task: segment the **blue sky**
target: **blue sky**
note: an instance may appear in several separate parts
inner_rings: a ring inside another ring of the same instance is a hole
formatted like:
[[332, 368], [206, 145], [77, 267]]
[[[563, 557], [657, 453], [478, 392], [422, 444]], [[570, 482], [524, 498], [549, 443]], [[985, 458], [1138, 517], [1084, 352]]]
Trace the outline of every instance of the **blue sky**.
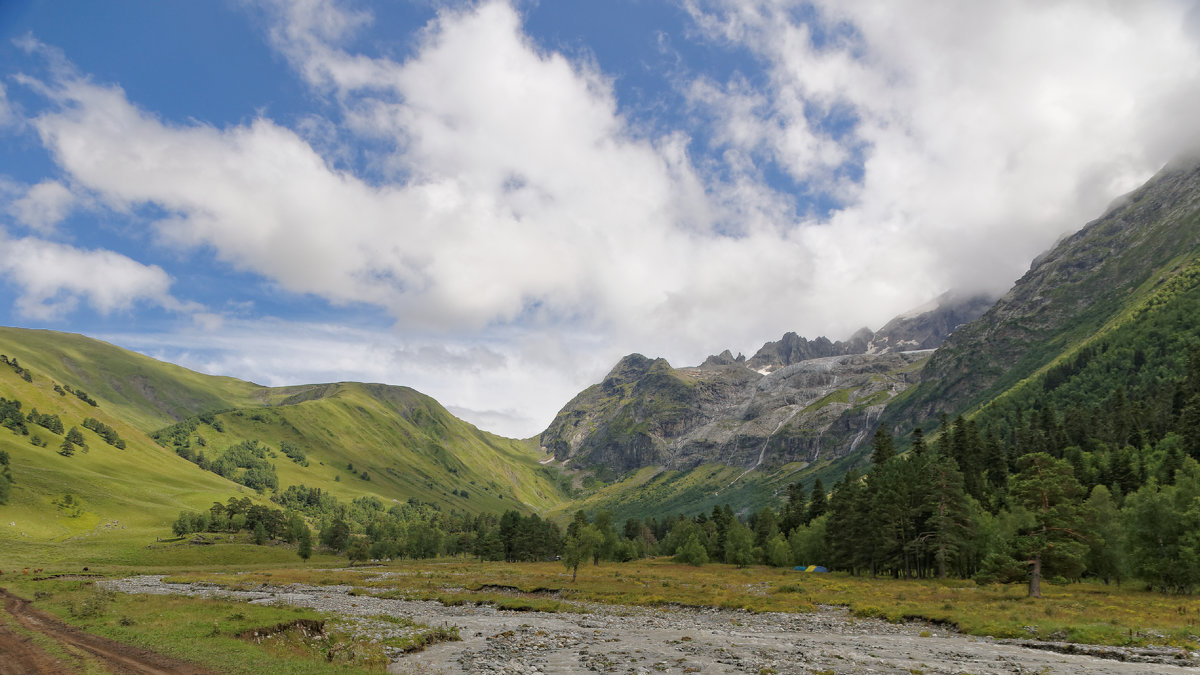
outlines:
[[948, 291], [1002, 293], [1034, 257], [1180, 154], [1200, 146], [1200, 10], [1195, 2], [802, 3], [785, 0], [613, 0], [606, 2], [282, 0], [53, 2], [8, 0], [0, 4], [0, 323], [83, 333], [193, 368], [274, 385], [349, 379], [412, 385], [483, 428], [521, 437], [539, 432], [572, 394], [598, 379], [623, 354], [635, 351], [687, 366], [726, 348], [749, 353], [788, 330], [840, 339]]

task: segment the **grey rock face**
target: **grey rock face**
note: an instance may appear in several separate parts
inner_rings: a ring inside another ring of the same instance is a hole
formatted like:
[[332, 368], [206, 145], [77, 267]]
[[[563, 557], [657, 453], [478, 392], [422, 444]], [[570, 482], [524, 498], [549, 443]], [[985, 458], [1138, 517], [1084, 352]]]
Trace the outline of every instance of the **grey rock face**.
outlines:
[[[787, 333], [779, 341], [767, 343], [745, 363], [750, 368], [765, 373], [790, 365], [813, 359], [854, 354], [883, 354], [901, 351], [936, 349], [956, 328], [981, 316], [995, 301], [994, 296], [978, 294], [961, 296], [952, 292], [947, 292], [929, 303], [894, 318], [876, 333], [864, 327], [853, 334], [848, 340], [832, 342], [823, 336], [810, 341], [791, 332]], [[709, 358], [705, 363], [725, 363], [723, 354]]]
[[653, 360], [635, 353], [622, 359], [599, 384], [588, 388], [565, 406], [541, 437], [541, 445], [558, 459], [579, 466], [605, 468], [618, 475], [649, 465], [681, 470], [712, 462], [750, 468], [852, 453], [870, 437], [886, 403], [913, 383], [918, 365], [955, 327], [980, 315], [992, 301], [983, 297], [958, 298], [948, 293], [928, 305], [892, 320], [877, 333], [862, 328], [847, 340], [834, 342], [822, 336], [811, 341], [792, 332], [764, 345], [751, 359], [727, 351], [709, 357], [699, 367], [674, 369], [663, 359]]
[[928, 356], [927, 352], [890, 353], [830, 356], [793, 363], [763, 375], [742, 364], [719, 365], [708, 362], [702, 367], [674, 369], [660, 359], [644, 369], [645, 357], [626, 357], [601, 384], [588, 388], [567, 405], [541, 437], [542, 445], [559, 460], [594, 467], [605, 467], [618, 474], [649, 465], [685, 470], [710, 461], [749, 468], [795, 461], [813, 461], [825, 453], [846, 454], [866, 440], [886, 402], [910, 385], [918, 363]]

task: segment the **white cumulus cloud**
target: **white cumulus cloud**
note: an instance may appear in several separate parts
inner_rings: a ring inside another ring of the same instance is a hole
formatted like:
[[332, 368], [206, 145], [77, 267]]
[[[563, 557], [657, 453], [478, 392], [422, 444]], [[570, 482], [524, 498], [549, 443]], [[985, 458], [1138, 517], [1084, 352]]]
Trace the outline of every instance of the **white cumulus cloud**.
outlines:
[[79, 201], [72, 192], [58, 181], [44, 180], [29, 188], [23, 196], [13, 201], [8, 209], [18, 221], [32, 229], [44, 231], [50, 230], [69, 215]]
[[75, 308], [80, 298], [85, 299], [98, 313], [107, 314], [129, 310], [136, 303], [146, 303], [172, 310], [182, 310], [187, 308], [170, 294], [170, 278], [160, 267], [142, 264], [118, 253], [106, 250], [86, 250], [33, 237], [13, 239], [0, 230], [0, 275], [20, 288], [20, 294], [16, 301], [17, 310], [26, 317], [37, 319], [56, 319]]

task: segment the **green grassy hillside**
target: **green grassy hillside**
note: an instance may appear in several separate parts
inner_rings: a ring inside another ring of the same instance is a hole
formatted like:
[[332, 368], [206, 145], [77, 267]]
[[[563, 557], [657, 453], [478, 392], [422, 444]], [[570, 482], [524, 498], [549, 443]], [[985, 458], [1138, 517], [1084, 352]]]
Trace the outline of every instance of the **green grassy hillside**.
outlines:
[[[296, 484], [319, 487], [341, 498], [376, 495], [387, 501], [411, 498], [467, 512], [497, 512], [509, 509], [540, 510], [559, 504], [564, 498], [556, 485], [557, 471], [537, 464], [541, 454], [529, 443], [490, 435], [453, 416], [433, 399], [408, 388], [374, 384], [342, 383], [275, 390], [288, 395], [279, 406], [237, 409], [213, 415], [210, 424], [197, 420], [195, 429], [188, 436], [194, 451], [204, 450], [214, 458], [236, 443], [254, 439], [270, 447], [269, 460], [275, 465], [279, 487]], [[288, 458], [280, 449], [286, 441], [304, 453], [307, 467]], [[203, 438], [205, 446], [197, 446], [196, 436]]]
[[244, 406], [261, 405], [269, 400], [270, 391], [264, 387], [232, 378], [204, 375], [173, 364], [163, 362], [81, 335], [45, 330], [0, 327], [0, 353], [17, 358], [22, 365], [60, 384], [83, 390], [97, 400], [102, 400], [106, 410], [144, 431], [149, 432], [177, 420], [203, 412]]
[[[22, 401], [22, 411], [57, 416], [65, 428], [78, 427], [87, 445], [68, 457], [58, 452], [65, 437], [35, 424], [27, 423], [28, 436], [0, 427], [0, 451], [8, 452], [13, 480], [8, 502], [0, 507], [0, 561], [33, 565], [44, 559], [98, 560], [133, 559], [158, 537], [170, 535], [169, 525], [181, 509], [201, 509], [235, 494], [254, 494], [244, 487], [207, 472], [161, 448], [139, 428], [111, 410], [106, 400], [93, 407], [74, 395], [55, 392], [56, 382], [40, 371], [28, 366], [33, 382], [26, 382], [15, 370], [0, 363], [0, 397]], [[81, 425], [86, 418], [95, 418], [114, 430], [127, 447], [118, 449]], [[21, 365], [36, 359], [20, 360]]]
[[[230, 378], [203, 375], [78, 335], [10, 328], [0, 330], [0, 351], [9, 363], [0, 363], [0, 398], [20, 402], [24, 429], [0, 427], [0, 450], [8, 453], [13, 482], [7, 503], [0, 506], [0, 568], [46, 559], [136, 564], [191, 560], [194, 556], [155, 541], [170, 536], [171, 524], [182, 510], [204, 511], [214, 502], [242, 495], [267, 505], [273, 490], [247, 487], [241, 469], [226, 479], [194, 462], [198, 453], [215, 462], [233, 446], [256, 440], [280, 490], [304, 483], [347, 501], [368, 495], [387, 503], [415, 500], [466, 513], [547, 510], [564, 502], [559, 471], [539, 464], [540, 454], [530, 443], [494, 436], [454, 417], [434, 400], [406, 387], [351, 383], [267, 388]], [[68, 457], [59, 452], [67, 431], [75, 426], [87, 442]], [[124, 448], [111, 445], [97, 432], [82, 426], [88, 417], [111, 429]], [[294, 552], [266, 547], [249, 554], [253, 559], [295, 556]], [[38, 417], [56, 417], [63, 427], [56, 433], [28, 418], [36, 410]]]
[[646, 467], [611, 483], [591, 486], [575, 499], [551, 510], [547, 517], [566, 522], [577, 509], [589, 514], [606, 511], [613, 514], [615, 522], [622, 523], [628, 518], [644, 518], [680, 514], [691, 516], [710, 512], [714, 506], [730, 505], [740, 516], [747, 517], [766, 506], [777, 510], [786, 499], [786, 489], [792, 483], [800, 481], [808, 490], [818, 477], [827, 486], [833, 485], [853, 465], [854, 457], [827, 457], [811, 464], [795, 462], [750, 471], [722, 464], [706, 464], [683, 471], [666, 470], [660, 467]]

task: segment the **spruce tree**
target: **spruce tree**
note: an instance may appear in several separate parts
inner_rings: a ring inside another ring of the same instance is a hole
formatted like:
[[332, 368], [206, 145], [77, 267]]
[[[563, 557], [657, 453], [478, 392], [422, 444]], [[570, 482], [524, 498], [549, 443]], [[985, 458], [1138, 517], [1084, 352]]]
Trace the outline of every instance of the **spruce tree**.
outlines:
[[[869, 565], [871, 537], [863, 528], [868, 522], [861, 517], [870, 507], [863, 504], [865, 493], [857, 473], [851, 470], [835, 486], [829, 501], [829, 512], [824, 516], [826, 529], [826, 544], [829, 560], [823, 562], [832, 567], [848, 570], [855, 574], [865, 566]], [[809, 526], [815, 526], [823, 520], [819, 518], [812, 520]], [[881, 466], [889, 467], [902, 462], [889, 462]], [[816, 562], [811, 560], [799, 562]]]
[[[781, 510], [779, 519], [780, 523], [780, 529], [785, 533], [789, 533], [798, 526], [805, 524], [807, 511], [807, 496], [804, 486], [799, 480], [790, 484], [787, 489], [787, 502]], [[719, 513], [714, 506], [714, 514]]]
[[808, 510], [805, 517], [805, 525], [828, 511], [828, 502], [823, 483], [819, 477], [814, 482], [809, 502]]
[[963, 478], [953, 458], [936, 456], [929, 464], [927, 474], [929, 481], [926, 506], [929, 512], [928, 524], [938, 578], [946, 578], [949, 564], [956, 556], [971, 534], [972, 526]]
[[754, 517], [755, 547], [765, 547], [768, 541], [773, 537], [779, 533], [778, 521], [773, 511], [768, 507], [763, 507]]
[[926, 449], [926, 445], [922, 428], [918, 426], [912, 431], [912, 441], [911, 450], [914, 455], [921, 455], [925, 453]]
[[882, 427], [876, 430], [873, 439], [873, 450], [871, 459], [873, 464], [880, 465], [885, 463], [895, 455], [894, 443], [892, 437]]

